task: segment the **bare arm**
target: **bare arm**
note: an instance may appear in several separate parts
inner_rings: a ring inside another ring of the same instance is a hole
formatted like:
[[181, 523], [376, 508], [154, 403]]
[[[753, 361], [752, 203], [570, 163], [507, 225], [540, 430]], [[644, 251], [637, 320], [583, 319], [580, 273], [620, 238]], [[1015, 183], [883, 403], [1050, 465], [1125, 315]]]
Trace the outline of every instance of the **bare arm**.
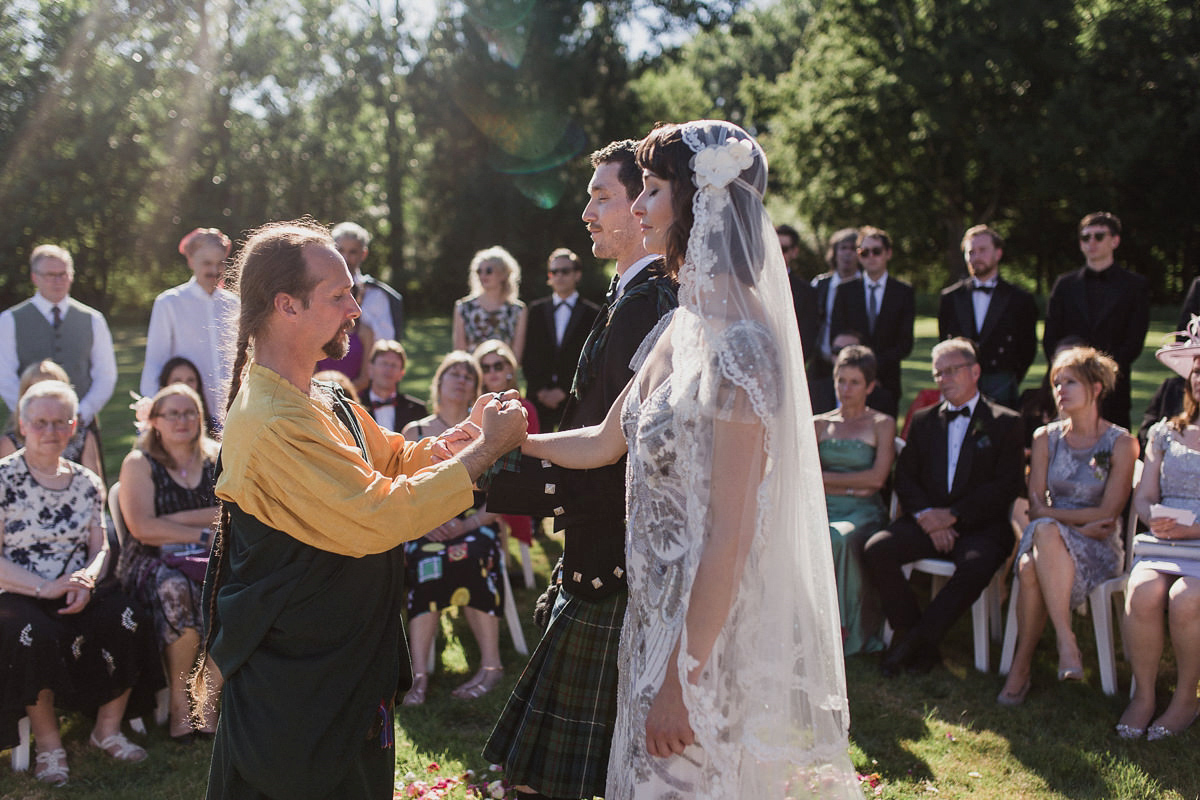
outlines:
[[[1043, 436], [1042, 457], [1038, 458], [1038, 438], [1034, 439], [1034, 458], [1031, 465], [1030, 488], [1030, 518], [1046, 517], [1081, 529], [1080, 532], [1095, 538], [1107, 538], [1108, 530], [1092, 532], [1085, 528], [1090, 523], [1115, 520], [1119, 517], [1130, 494], [1133, 470], [1138, 451], [1137, 440], [1127, 434], [1117, 440], [1113, 448], [1111, 465], [1100, 504], [1094, 507], [1075, 509], [1062, 509], [1047, 505], [1045, 500], [1048, 451]], [[1035, 477], [1041, 481], [1035, 486]]]
[[870, 468], [866, 470], [850, 472], [839, 472], [823, 471], [822, 475], [825, 488], [835, 494], [843, 494], [859, 496], [868, 496], [882, 489], [891, 471], [895, 458], [895, 443], [894, 439], [895, 421], [889, 416], [880, 414], [874, 421], [876, 444], [875, 460]]
[[[177, 543], [181, 544], [200, 543], [203, 529], [212, 525], [216, 518], [216, 508], [202, 509], [184, 513], [189, 515], [186, 523], [175, 518], [174, 514], [161, 517], [155, 515], [154, 500], [155, 492], [148, 458], [136, 448], [125, 458], [120, 471], [120, 507], [131, 535], [143, 544], [154, 546]], [[204, 521], [194, 520], [191, 515], [204, 516]]]
[[513, 339], [511, 346], [519, 364], [523, 361], [528, 315], [528, 307], [522, 307], [518, 317]]
[[1147, 522], [1151, 532], [1157, 537], [1165, 539], [1193, 539], [1200, 538], [1200, 524], [1185, 526], [1168, 517], [1153, 517], [1151, 513], [1151, 505], [1161, 502], [1161, 470], [1164, 465], [1164, 454], [1156, 445], [1154, 437], [1150, 437], [1147, 444], [1147, 452], [1141, 479], [1134, 498], [1134, 505], [1140, 518]]
[[452, 338], [453, 349], [458, 350], [467, 350], [467, 344], [465, 328], [465, 324], [460, 311], [460, 306], [456, 303], [453, 311]]
[[599, 425], [554, 433], [530, 435], [522, 448], [522, 452], [533, 457], [548, 460], [560, 466], [575, 469], [589, 469], [615, 463], [627, 452], [627, 445], [620, 423], [620, 415], [626, 396], [636, 380], [636, 376], [628, 384], [610, 408], [603, 422]]

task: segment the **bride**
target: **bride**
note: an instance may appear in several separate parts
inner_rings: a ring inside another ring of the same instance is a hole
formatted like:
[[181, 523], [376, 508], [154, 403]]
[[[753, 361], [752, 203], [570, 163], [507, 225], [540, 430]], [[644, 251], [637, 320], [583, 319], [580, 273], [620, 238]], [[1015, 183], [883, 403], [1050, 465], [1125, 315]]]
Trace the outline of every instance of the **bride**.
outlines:
[[628, 449], [627, 562], [630, 599], [621, 640], [618, 717], [607, 782], [609, 800], [658, 797], [728, 798], [801, 796], [861, 797], [847, 751], [848, 716], [834, 581], [820, 472], [797, 325], [781, 252], [762, 201], [767, 175], [766, 154], [744, 130], [727, 122], [708, 120], [656, 127], [638, 147], [645, 188], [633, 205], [648, 251], [661, 253], [680, 282], [680, 308], [649, 336], [635, 360], [636, 375], [603, 424], [592, 428], [529, 437], [524, 452], [575, 469], [615, 462]]

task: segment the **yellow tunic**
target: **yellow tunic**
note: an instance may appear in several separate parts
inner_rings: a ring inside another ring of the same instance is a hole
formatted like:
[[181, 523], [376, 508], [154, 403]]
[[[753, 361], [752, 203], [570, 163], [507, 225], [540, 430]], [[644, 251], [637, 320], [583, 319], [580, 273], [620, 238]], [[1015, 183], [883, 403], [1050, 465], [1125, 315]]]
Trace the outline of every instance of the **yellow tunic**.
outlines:
[[215, 493], [267, 525], [321, 550], [354, 557], [380, 553], [421, 536], [472, 505], [472, 481], [460, 461], [433, 463], [429, 452], [431, 439], [409, 444], [402, 436], [381, 429], [364, 409], [354, 406], [370, 457], [369, 464], [348, 430], [337, 420], [331, 408], [321, 406], [270, 369], [253, 363], [226, 419], [223, 436], [222, 469]]

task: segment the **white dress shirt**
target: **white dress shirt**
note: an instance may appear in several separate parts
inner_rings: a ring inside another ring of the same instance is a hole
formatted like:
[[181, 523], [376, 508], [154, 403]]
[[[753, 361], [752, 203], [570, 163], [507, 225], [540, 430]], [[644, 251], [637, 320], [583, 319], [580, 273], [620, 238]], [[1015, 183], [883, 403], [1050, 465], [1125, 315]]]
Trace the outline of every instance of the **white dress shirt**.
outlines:
[[655, 254], [650, 254], [638, 260], [625, 271], [620, 277], [618, 281], [616, 297], [619, 298], [623, 293], [628, 284], [642, 271], [650, 264], [662, 256]]
[[[947, 425], [947, 489], [952, 490], [954, 479], [964, 440], [969, 428], [971, 417], [964, 417], [960, 415], [949, 421]], [[981, 395], [977, 392], [964, 406], [948, 407], [949, 411], [953, 412], [965, 407], [969, 409], [972, 417]]]
[[[395, 329], [391, 311], [391, 305], [387, 293], [383, 290], [373, 286], [365, 286], [360, 304], [362, 321], [371, 329], [376, 341], [384, 339], [395, 339]], [[361, 274], [356, 277], [356, 282], [361, 284], [362, 278]]]
[[[111, 333], [102, 314], [92, 308], [92, 346], [90, 354], [90, 374], [92, 382], [88, 393], [80, 398], [79, 414], [84, 423], [88, 425], [113, 395], [117, 378], [117, 368]], [[17, 355], [15, 320], [11, 308], [0, 314], [0, 396], [12, 412], [16, 413], [19, 387], [19, 361]], [[32, 297], [32, 304], [53, 325], [53, 307], [57, 305], [61, 315], [65, 315], [69, 307], [69, 296], [58, 304], [52, 304], [39, 293]]]
[[157, 392], [160, 372], [167, 361], [176, 356], [183, 356], [195, 364], [200, 373], [209, 412], [223, 420], [226, 395], [231, 380], [239, 306], [239, 297], [224, 289], [218, 288], [210, 295], [193, 278], [186, 283], [164, 291], [155, 299], [149, 323], [144, 364], [140, 384], [140, 393], [145, 396], [152, 396]]
[[[981, 333], [993, 293], [997, 284], [997, 278], [987, 281], [972, 280], [972, 301], [977, 334]], [[992, 292], [974, 291], [974, 287], [989, 287]]]
[[564, 299], [556, 295], [553, 297], [556, 344], [561, 345], [574, 308], [579, 300], [579, 293], [576, 291]]

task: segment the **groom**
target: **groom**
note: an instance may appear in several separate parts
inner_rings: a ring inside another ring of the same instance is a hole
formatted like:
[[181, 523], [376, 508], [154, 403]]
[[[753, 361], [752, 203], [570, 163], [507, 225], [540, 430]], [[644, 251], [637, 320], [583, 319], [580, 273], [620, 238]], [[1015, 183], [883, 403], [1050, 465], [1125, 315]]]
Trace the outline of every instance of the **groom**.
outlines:
[[[536, 466], [521, 473], [500, 472], [490, 484], [489, 510], [553, 516], [556, 529], [566, 532], [563, 556], [557, 569], [559, 589], [546, 631], [517, 684], [483, 752], [487, 760], [503, 764], [506, 778], [527, 800], [603, 796], [616, 711], [617, 652], [627, 599], [625, 572], [625, 458], [608, 467], [578, 471]], [[588, 187], [589, 201], [582, 215], [591, 236], [596, 258], [616, 260], [616, 278], [584, 344], [560, 428], [564, 431], [600, 423], [633, 375], [629, 365], [641, 342], [663, 316], [677, 305], [676, 284], [663, 275], [661, 257], [647, 253], [631, 205], [642, 189], [642, 175], [634, 160], [637, 142], [626, 140], [613, 143], [590, 156], [595, 171]]]

